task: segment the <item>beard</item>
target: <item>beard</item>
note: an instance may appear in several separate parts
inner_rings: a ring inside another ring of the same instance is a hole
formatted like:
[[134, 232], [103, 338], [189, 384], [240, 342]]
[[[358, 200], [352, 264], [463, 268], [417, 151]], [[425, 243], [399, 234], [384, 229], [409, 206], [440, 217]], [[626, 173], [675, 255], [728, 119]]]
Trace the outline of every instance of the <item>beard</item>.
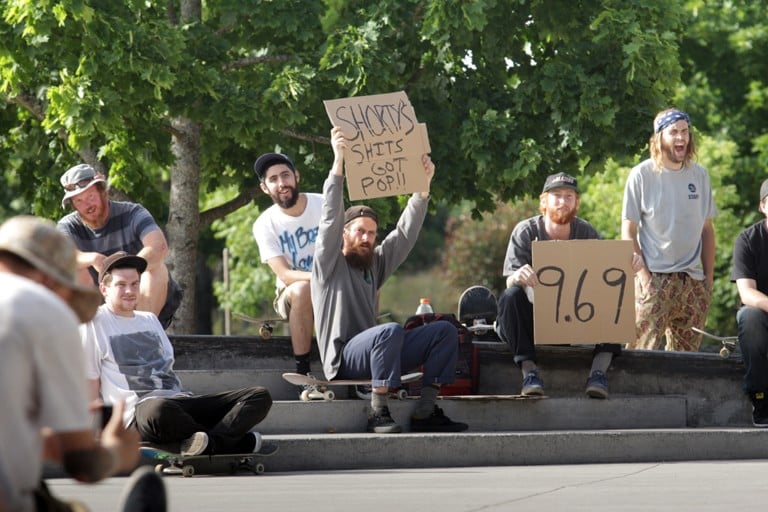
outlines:
[[286, 187], [284, 188], [290, 191], [289, 195], [283, 199], [278, 192], [278, 194], [271, 195], [273, 202], [283, 209], [288, 209], [292, 207], [297, 203], [299, 196], [299, 189], [297, 184], [296, 187]]
[[565, 212], [561, 212], [554, 209], [550, 210], [547, 210], [547, 215], [552, 222], [559, 225], [565, 225], [571, 223], [577, 214], [578, 208], [574, 208]]
[[368, 245], [357, 244], [344, 250], [344, 256], [347, 262], [351, 267], [363, 270], [369, 270], [372, 266], [374, 254], [373, 248]]

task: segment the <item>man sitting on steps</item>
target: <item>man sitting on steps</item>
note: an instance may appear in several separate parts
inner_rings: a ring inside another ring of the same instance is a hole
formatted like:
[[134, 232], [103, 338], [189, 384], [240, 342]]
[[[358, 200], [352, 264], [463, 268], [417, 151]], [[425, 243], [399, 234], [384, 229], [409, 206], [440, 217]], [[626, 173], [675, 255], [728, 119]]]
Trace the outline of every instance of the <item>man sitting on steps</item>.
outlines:
[[141, 257], [118, 252], [105, 259], [99, 277], [99, 288], [105, 300], [93, 320], [80, 327], [85, 352], [86, 370], [94, 400], [100, 396], [108, 404], [123, 400], [126, 405], [123, 419], [126, 426], [134, 425], [144, 441], [160, 445], [180, 444], [180, 454], [186, 455], [259, 452], [261, 445], [261, 435], [249, 431], [266, 417], [272, 403], [269, 392], [264, 387], [253, 387], [198, 396], [182, 390], [181, 382], [173, 370], [174, 354], [168, 337], [154, 314], [136, 310], [141, 273], [147, 268], [147, 262]]
[[[402, 370], [409, 370], [423, 365], [423, 388], [411, 418], [411, 431], [459, 432], [467, 429], [467, 424], [452, 421], [435, 405], [440, 385], [454, 382], [458, 348], [458, 331], [451, 323], [439, 321], [407, 331], [395, 322], [376, 325], [376, 299], [378, 290], [406, 258], [415, 243], [426, 215], [429, 191], [413, 194], [393, 231], [377, 247], [376, 242], [378, 218], [374, 210], [365, 206], [355, 206], [343, 211], [343, 180], [344, 148], [348, 145], [341, 129], [335, 126], [331, 132], [334, 155], [333, 165], [324, 185], [323, 202], [311, 281], [311, 291], [318, 345], [325, 375], [329, 379], [370, 379], [373, 390], [371, 401], [372, 413], [368, 420], [368, 431], [379, 433], [398, 433], [403, 429], [392, 419], [387, 404], [389, 388], [399, 387]], [[425, 154], [422, 160], [429, 183], [434, 175], [434, 165]]]

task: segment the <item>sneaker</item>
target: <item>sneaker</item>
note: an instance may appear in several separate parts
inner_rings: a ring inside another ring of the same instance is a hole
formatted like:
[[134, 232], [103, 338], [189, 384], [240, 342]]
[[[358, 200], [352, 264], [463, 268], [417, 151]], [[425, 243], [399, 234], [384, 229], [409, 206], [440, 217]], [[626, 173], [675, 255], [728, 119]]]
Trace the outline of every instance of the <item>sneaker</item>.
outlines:
[[594, 371], [587, 380], [586, 389], [586, 393], [590, 398], [603, 399], [608, 398], [608, 383], [607, 376], [602, 371]]
[[768, 399], [763, 392], [749, 394], [753, 405], [752, 416], [754, 426], [763, 428], [768, 427]]
[[538, 370], [533, 370], [527, 374], [524, 378], [522, 386], [521, 394], [526, 396], [537, 395], [544, 395], [543, 380], [540, 378]]
[[393, 420], [390, 414], [388, 407], [385, 406], [378, 411], [373, 411], [372, 414], [368, 417], [367, 430], [368, 432], [377, 433], [398, 433], [402, 432], [402, 427]]
[[153, 466], [139, 466], [131, 475], [122, 491], [119, 501], [119, 510], [123, 512], [165, 512], [167, 509], [167, 500], [165, 487], [161, 476], [155, 472]]
[[209, 440], [208, 435], [204, 432], [196, 432], [191, 436], [180, 443], [180, 454], [183, 456], [194, 456], [202, 454], [208, 446]]
[[443, 410], [435, 405], [433, 412], [425, 418], [411, 418], [411, 432], [460, 432], [468, 429], [468, 424], [452, 421], [444, 414]]
[[355, 386], [356, 395], [359, 399], [370, 400], [372, 393], [372, 387], [369, 383], [364, 385], [359, 385]]

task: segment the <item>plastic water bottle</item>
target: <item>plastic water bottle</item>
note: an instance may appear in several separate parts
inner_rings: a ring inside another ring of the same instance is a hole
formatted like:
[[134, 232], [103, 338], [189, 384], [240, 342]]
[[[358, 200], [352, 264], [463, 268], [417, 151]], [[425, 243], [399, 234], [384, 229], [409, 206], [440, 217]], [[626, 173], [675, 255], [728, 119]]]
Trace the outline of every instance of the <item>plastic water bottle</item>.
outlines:
[[434, 312], [432, 307], [430, 303], [430, 298], [420, 298], [419, 306], [418, 306], [416, 311], [416, 315], [421, 315], [430, 314]]

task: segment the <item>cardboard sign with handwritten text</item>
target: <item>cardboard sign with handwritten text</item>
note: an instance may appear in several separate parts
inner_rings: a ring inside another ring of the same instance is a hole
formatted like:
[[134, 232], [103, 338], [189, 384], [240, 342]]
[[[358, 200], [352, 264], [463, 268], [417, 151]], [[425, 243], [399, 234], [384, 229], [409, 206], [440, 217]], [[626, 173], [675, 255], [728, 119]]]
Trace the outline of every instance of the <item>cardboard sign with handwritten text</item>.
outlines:
[[626, 343], [635, 340], [634, 277], [632, 266], [633, 242], [628, 240], [570, 240], [566, 241], [534, 241], [532, 245], [532, 259], [540, 284], [534, 288], [534, 344], [567, 344]]
[[400, 92], [323, 101], [332, 124], [341, 128], [349, 146], [345, 153], [345, 165], [349, 197], [351, 201], [381, 197], [392, 196], [427, 190], [428, 184], [421, 159], [423, 154], [430, 152], [426, 125], [419, 122], [405, 92]]

